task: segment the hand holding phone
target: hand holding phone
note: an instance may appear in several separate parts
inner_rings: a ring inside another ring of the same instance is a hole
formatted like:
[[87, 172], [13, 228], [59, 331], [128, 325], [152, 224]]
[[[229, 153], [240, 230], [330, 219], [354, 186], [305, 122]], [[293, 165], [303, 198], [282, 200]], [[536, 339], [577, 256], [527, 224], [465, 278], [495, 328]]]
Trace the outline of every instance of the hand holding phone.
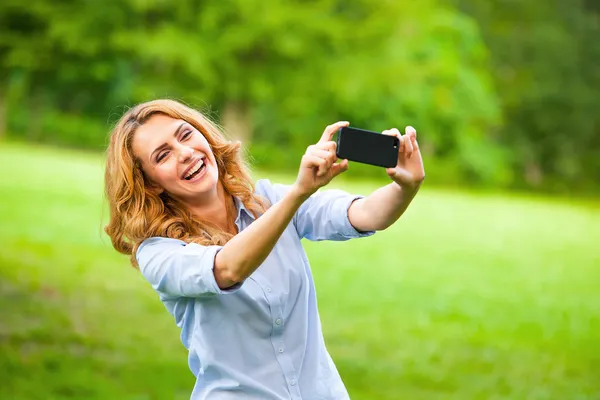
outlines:
[[348, 125], [348, 121], [341, 121], [326, 127], [319, 141], [316, 143], [307, 147], [306, 151], [301, 160], [298, 176], [294, 185], [295, 192], [302, 197], [307, 197], [323, 186], [327, 185], [333, 178], [347, 170], [348, 166], [348, 161], [343, 161], [337, 164], [335, 151], [336, 145], [332, 140], [337, 130]]
[[351, 161], [382, 167], [389, 168], [395, 167], [398, 161], [399, 143], [398, 137], [383, 134], [367, 130], [351, 127], [342, 127], [338, 132], [336, 154], [339, 159], [347, 159]]
[[341, 127], [338, 132], [336, 154], [338, 158], [386, 168], [387, 175], [402, 187], [418, 187], [425, 177], [423, 162], [416, 138], [416, 129], [407, 125], [404, 136], [396, 129], [387, 130], [381, 133], [350, 127]]

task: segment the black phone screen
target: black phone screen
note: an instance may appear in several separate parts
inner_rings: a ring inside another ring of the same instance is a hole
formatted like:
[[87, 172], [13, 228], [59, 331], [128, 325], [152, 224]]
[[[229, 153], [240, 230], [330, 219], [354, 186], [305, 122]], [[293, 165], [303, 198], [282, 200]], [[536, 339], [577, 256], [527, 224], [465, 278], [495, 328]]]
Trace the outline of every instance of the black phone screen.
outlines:
[[338, 132], [336, 153], [338, 158], [381, 167], [391, 168], [397, 166], [399, 141], [397, 137], [357, 128], [347, 127], [343, 127]]

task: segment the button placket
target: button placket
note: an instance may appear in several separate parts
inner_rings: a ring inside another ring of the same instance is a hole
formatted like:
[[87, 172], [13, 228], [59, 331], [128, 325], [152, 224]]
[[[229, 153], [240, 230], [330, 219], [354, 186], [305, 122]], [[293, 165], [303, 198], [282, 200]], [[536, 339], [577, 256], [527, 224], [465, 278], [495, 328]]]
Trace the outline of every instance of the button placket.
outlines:
[[287, 353], [283, 336], [284, 332], [284, 323], [282, 305], [279, 296], [274, 294], [274, 290], [269, 281], [261, 278], [256, 280], [262, 288], [270, 309], [273, 327], [271, 338], [271, 342], [285, 378], [292, 399], [296, 400], [300, 400], [301, 396], [297, 379], [297, 374], [293, 366], [292, 362]]

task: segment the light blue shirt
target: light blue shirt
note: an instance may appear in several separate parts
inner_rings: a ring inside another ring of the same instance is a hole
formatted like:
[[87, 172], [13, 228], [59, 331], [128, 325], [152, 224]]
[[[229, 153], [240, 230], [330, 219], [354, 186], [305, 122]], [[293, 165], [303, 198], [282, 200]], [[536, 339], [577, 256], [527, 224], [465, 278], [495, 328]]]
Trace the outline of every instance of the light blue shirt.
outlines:
[[[350, 398], [325, 345], [318, 312], [315, 288], [309, 262], [301, 243], [302, 238], [315, 241], [326, 240], [340, 241], [373, 235], [374, 231], [358, 232], [349, 222], [348, 209], [353, 200], [362, 197], [334, 189], [318, 191], [303, 203], [265, 261], [245, 280], [232, 288], [221, 290], [215, 280], [213, 271], [215, 255], [223, 246], [203, 246], [174, 239], [157, 237], [146, 239], [138, 249], [137, 258], [142, 273], [156, 291], [181, 330], [181, 341], [189, 351], [188, 364], [196, 380], [191, 399], [214, 400], [276, 399], [313, 400], [337, 400]], [[265, 197], [274, 205], [290, 187], [260, 179], [256, 185], [256, 193]], [[239, 200], [235, 198], [238, 211], [236, 224], [240, 232], [255, 220]]]

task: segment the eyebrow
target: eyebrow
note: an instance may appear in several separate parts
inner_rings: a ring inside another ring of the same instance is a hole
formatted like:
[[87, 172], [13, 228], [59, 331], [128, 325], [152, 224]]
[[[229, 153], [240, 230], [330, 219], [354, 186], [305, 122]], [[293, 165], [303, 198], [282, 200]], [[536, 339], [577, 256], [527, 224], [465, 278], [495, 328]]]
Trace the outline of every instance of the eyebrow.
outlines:
[[[159, 151], [163, 149], [169, 145], [167, 143], [163, 143], [163, 144], [156, 148], [150, 155], [150, 161], [152, 161], [154, 154]], [[174, 132], [173, 135], [175, 138], [186, 124], [186, 122], [184, 122], [180, 124]]]

